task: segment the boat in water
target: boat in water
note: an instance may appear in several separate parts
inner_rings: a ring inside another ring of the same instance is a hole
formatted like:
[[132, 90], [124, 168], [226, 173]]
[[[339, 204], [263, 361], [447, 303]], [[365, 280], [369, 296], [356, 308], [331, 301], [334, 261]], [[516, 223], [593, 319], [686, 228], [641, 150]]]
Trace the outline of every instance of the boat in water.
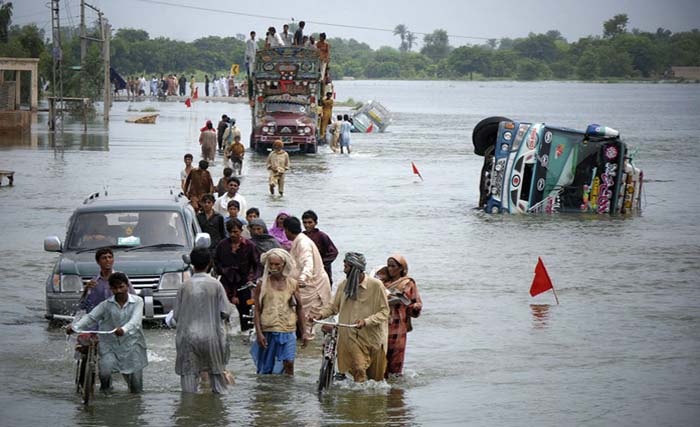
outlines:
[[382, 132], [389, 126], [392, 120], [390, 112], [381, 104], [377, 101], [370, 100], [361, 106], [358, 111], [352, 115], [352, 121], [355, 131], [363, 133]]
[[592, 123], [583, 131], [553, 126], [543, 123], [531, 123], [516, 121], [503, 117], [488, 117], [475, 126], [472, 136], [475, 154], [485, 157], [481, 173], [479, 207], [489, 213], [531, 213], [584, 212], [603, 214], [626, 214], [641, 210], [641, 199], [643, 172], [635, 166], [627, 145], [621, 139], [618, 130]]
[[159, 115], [160, 114], [153, 114], [151, 115], [147, 115], [136, 118], [127, 119], [125, 120], [127, 123], [148, 124], [155, 124], [156, 120]]

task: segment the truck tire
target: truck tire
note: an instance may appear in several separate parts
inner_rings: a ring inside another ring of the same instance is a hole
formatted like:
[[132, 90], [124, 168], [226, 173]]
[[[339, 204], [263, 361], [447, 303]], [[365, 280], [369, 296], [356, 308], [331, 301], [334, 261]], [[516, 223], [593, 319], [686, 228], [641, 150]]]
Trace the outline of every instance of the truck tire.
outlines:
[[474, 147], [474, 153], [480, 156], [484, 156], [490, 147], [495, 147], [499, 124], [502, 121], [511, 121], [507, 118], [498, 116], [493, 116], [481, 120], [474, 128], [472, 135], [472, 139]]
[[307, 144], [306, 147], [306, 153], [314, 154], [317, 153], [318, 149], [318, 146], [315, 144]]

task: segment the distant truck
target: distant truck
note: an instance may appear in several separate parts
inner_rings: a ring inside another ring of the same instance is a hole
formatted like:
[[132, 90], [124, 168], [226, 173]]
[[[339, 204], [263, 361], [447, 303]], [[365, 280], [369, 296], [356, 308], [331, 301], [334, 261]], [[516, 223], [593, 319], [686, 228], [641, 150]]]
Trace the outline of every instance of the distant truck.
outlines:
[[286, 151], [295, 152], [316, 153], [320, 139], [318, 103], [321, 98], [322, 83], [320, 77], [320, 66], [319, 53], [317, 49], [305, 47], [281, 47], [264, 49], [257, 52], [252, 79], [252, 128], [249, 147], [259, 153], [265, 153], [271, 148], [274, 141], [278, 139], [282, 140]]

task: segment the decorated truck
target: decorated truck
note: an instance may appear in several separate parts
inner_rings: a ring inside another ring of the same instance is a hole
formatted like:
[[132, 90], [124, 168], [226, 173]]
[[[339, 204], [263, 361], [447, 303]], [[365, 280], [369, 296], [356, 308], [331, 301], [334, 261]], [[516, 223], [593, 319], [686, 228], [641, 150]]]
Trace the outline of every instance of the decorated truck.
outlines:
[[282, 140], [286, 151], [295, 152], [316, 153], [319, 141], [319, 120], [318, 103], [322, 89], [319, 54], [317, 49], [305, 47], [277, 47], [257, 51], [252, 80], [252, 128], [249, 147], [259, 153], [264, 153], [271, 149], [275, 140]]
[[618, 130], [592, 123], [583, 131], [553, 126], [543, 123], [529, 123], [511, 120], [503, 117], [489, 117], [478, 123], [472, 134], [475, 154], [485, 156], [481, 173], [479, 207], [489, 213], [586, 212], [602, 214], [624, 214], [640, 210], [643, 172], [635, 166], [627, 145], [621, 140]]

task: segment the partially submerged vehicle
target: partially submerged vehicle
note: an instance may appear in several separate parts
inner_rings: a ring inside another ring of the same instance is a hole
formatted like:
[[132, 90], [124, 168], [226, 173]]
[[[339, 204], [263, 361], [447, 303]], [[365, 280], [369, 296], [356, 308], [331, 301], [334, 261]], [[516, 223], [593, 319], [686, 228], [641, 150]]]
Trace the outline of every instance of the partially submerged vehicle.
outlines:
[[49, 236], [44, 241], [44, 250], [51, 252], [60, 252], [59, 257], [45, 283], [46, 315], [47, 319], [63, 319], [76, 313], [84, 285], [99, 273], [99, 267], [94, 258], [98, 248], [107, 247], [114, 251], [114, 270], [126, 273], [137, 294], [144, 299], [144, 320], [163, 319], [174, 306], [177, 292], [183, 282], [190, 277], [190, 267], [182, 258], [195, 247], [209, 247], [210, 237], [208, 233], [202, 233], [194, 212], [186, 203], [187, 199], [177, 196], [171, 198], [142, 200], [101, 197], [95, 192], [75, 210], [68, 221], [65, 241], [56, 236]]
[[362, 105], [359, 110], [352, 115], [353, 124], [355, 131], [364, 133], [379, 132], [384, 132], [385, 130], [390, 124], [392, 120], [391, 114], [380, 102], [371, 100]]
[[621, 139], [618, 131], [608, 127], [592, 124], [582, 131], [539, 123], [529, 123], [511, 120], [504, 117], [488, 117], [475, 126], [472, 136], [475, 154], [485, 157], [481, 173], [479, 207], [489, 213], [588, 212], [603, 214], [624, 214], [640, 210], [643, 172], [633, 164], [628, 147]]

